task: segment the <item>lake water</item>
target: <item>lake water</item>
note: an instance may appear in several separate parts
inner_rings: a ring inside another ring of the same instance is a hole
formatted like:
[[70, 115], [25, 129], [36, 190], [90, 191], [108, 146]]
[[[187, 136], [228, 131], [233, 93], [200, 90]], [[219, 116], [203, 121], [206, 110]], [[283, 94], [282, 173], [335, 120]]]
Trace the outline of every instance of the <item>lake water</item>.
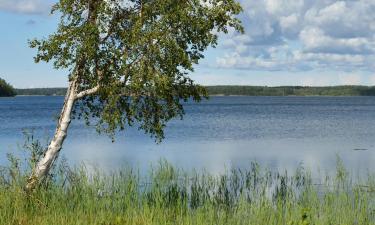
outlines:
[[[362, 173], [375, 170], [375, 97], [211, 97], [210, 100], [198, 104], [192, 103], [185, 104], [186, 114], [183, 120], [174, 120], [169, 123], [166, 132], [166, 138], [161, 144], [157, 144], [149, 137], [136, 129], [129, 129], [118, 135], [114, 143], [106, 136], [99, 136], [93, 127], [86, 127], [81, 121], [73, 120], [62, 153], [71, 163], [85, 162], [85, 164], [99, 167], [106, 170], [112, 170], [127, 166], [136, 167], [145, 172], [150, 165], [155, 163], [164, 158], [178, 167], [186, 169], [204, 169], [212, 173], [221, 173], [232, 167], [248, 167], [252, 161], [257, 161], [264, 167], [281, 170], [293, 170], [301, 164], [313, 171], [334, 171], [336, 164], [336, 154], [340, 156], [348, 168], [354, 173]], [[17, 143], [23, 143], [22, 129], [33, 129], [36, 136], [42, 139], [52, 135], [56, 124], [56, 118], [62, 106], [63, 97], [30, 97], [0, 98], [0, 164], [5, 162], [5, 153], [10, 151], [17, 152]]]

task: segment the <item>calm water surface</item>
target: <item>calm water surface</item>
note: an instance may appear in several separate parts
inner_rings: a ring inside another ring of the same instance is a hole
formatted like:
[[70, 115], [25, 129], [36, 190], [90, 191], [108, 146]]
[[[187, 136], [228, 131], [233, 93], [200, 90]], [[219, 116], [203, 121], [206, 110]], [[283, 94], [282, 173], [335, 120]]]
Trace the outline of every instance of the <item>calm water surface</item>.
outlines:
[[[266, 167], [281, 170], [294, 170], [300, 163], [311, 170], [332, 171], [335, 167], [336, 155], [340, 156], [353, 173], [374, 172], [375, 165], [375, 97], [212, 97], [209, 101], [198, 104], [190, 103], [185, 105], [186, 115], [183, 120], [174, 120], [169, 123], [166, 132], [166, 139], [159, 145], [141, 131], [131, 128], [118, 135], [114, 144], [108, 137], [97, 135], [94, 128], [85, 126], [81, 121], [73, 120], [62, 154], [72, 163], [81, 162], [109, 170], [131, 165], [143, 171], [162, 158], [183, 169], [205, 169], [212, 173], [220, 173], [231, 167], [246, 167], [254, 160]], [[63, 97], [30, 97], [0, 98], [0, 162], [5, 163], [5, 152], [17, 151], [17, 143], [23, 143], [22, 129], [33, 129], [36, 136], [42, 139], [52, 135], [56, 124], [56, 118], [62, 106]]]

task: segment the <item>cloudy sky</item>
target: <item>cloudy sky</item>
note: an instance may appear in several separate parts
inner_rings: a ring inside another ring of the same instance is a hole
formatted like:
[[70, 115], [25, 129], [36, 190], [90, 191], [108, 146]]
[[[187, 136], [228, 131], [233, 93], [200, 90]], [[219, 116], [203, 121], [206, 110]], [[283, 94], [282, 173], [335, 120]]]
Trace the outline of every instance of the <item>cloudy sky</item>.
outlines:
[[[225, 36], [221, 37], [219, 46], [215, 49], [208, 49], [206, 57], [191, 76], [198, 82], [205, 85], [223, 84], [258, 85], [276, 86], [281, 85], [304, 85], [315, 86], [351, 84], [375, 85], [375, 0], [349, 0], [345, 1], [325, 0], [240, 0], [245, 11], [240, 16], [247, 32], [243, 35], [232, 32]], [[27, 39], [46, 37], [54, 31], [57, 23], [57, 17], [49, 15], [49, 9], [54, 0], [0, 0], [0, 75], [15, 86], [20, 88], [31, 87], [55, 87], [66, 86], [66, 71], [55, 71], [50, 64], [34, 64], [33, 59], [35, 51], [27, 47]]]

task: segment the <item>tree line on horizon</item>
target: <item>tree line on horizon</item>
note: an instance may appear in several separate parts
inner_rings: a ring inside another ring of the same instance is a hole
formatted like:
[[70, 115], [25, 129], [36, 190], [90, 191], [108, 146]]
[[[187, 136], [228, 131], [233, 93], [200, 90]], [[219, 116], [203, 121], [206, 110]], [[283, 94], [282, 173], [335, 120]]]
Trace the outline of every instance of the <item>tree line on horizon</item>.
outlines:
[[276, 87], [260, 86], [236, 86], [223, 85], [219, 86], [210, 86], [206, 87], [210, 95], [233, 95], [256, 96], [375, 96], [375, 86], [329, 86], [321, 87], [299, 86], [280, 86]]
[[5, 79], [0, 78], [0, 97], [11, 97], [16, 95], [17, 94], [14, 88], [8, 83], [4, 80]]
[[[218, 86], [206, 86], [209, 95], [217, 95], [228, 96], [232, 95], [253, 96], [375, 96], [375, 86], [334, 86], [320, 87], [298, 86], [281, 86], [277, 87], [259, 86], [241, 86], [223, 85]], [[65, 95], [67, 88], [31, 88], [29, 89], [16, 89], [17, 95], [45, 95], [49, 96], [58, 95]]]

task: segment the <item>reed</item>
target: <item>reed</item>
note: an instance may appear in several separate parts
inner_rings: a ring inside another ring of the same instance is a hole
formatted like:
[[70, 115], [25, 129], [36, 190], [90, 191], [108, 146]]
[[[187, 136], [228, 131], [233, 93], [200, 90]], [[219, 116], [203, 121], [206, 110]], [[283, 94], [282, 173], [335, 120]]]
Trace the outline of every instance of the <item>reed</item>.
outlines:
[[9, 155], [10, 164], [1, 168], [0, 176], [0, 224], [36, 224], [40, 225], [61, 224], [106, 224], [110, 225], [121, 224], [151, 224], [228, 225], [240, 224], [269, 225], [273, 224], [298, 225], [338, 225], [344, 224], [357, 225], [375, 224], [375, 177], [370, 174], [360, 179], [353, 179], [343, 166], [342, 162], [338, 159], [336, 176], [325, 177], [319, 181], [313, 180], [309, 172], [300, 167], [291, 174], [268, 170], [255, 163], [250, 163], [248, 169], [232, 169], [221, 175], [212, 175], [203, 171], [183, 171], [164, 161], [153, 167], [147, 175], [143, 176], [129, 167], [112, 173], [92, 172], [83, 166], [72, 168], [62, 161], [54, 170], [54, 175], [47, 178], [35, 192], [27, 195], [23, 190], [27, 171], [31, 166], [22, 166], [21, 160]]

